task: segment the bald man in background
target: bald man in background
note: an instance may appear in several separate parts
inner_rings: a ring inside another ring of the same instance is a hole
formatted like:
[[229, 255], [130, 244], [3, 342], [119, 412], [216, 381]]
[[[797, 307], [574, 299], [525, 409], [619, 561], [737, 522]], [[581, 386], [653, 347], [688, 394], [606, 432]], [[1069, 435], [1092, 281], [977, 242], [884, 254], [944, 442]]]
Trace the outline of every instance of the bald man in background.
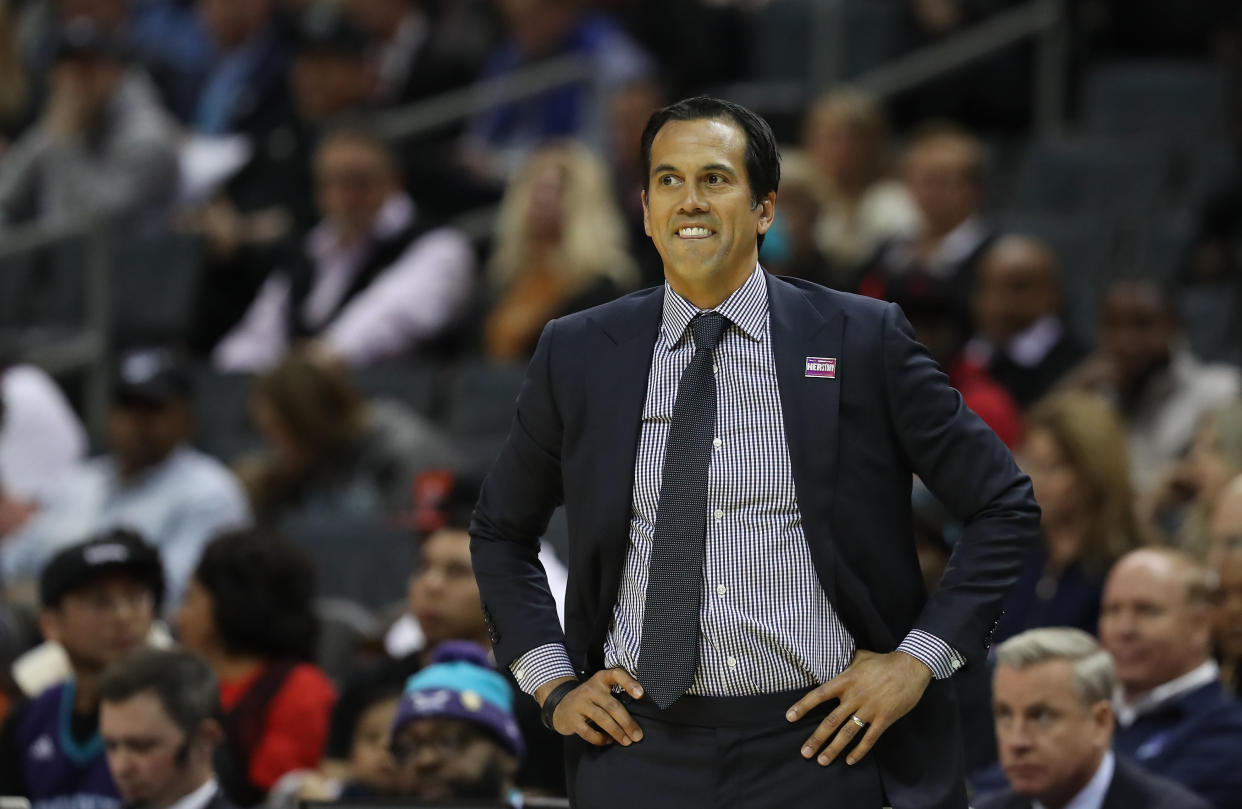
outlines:
[[998, 239], [982, 257], [972, 303], [976, 333], [967, 348], [969, 359], [987, 368], [993, 378], [1013, 396], [1020, 406], [1026, 407], [1042, 396], [1085, 356], [1085, 349], [1071, 332], [1062, 314], [1063, 296], [1057, 257], [1046, 244], [1026, 236], [1009, 235]]
[[1099, 627], [1101, 644], [1114, 658], [1119, 686], [1113, 703], [1117, 721], [1115, 749], [1151, 772], [1175, 780], [1210, 801], [1218, 809], [1242, 809], [1242, 707], [1224, 694], [1217, 665], [1211, 656], [1213, 575], [1189, 557], [1170, 549], [1144, 549], [1130, 553], [1117, 562], [1106, 581]]

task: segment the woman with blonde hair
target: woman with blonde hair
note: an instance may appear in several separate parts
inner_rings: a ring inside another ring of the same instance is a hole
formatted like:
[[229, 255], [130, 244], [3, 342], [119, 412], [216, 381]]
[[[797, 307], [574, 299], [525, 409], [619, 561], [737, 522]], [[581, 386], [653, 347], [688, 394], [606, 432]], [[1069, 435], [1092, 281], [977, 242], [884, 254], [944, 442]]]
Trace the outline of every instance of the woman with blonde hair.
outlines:
[[1209, 529], [1212, 516], [1224, 490], [1231, 480], [1242, 473], [1242, 404], [1232, 404], [1208, 415], [1201, 420], [1192, 445], [1185, 458], [1176, 463], [1158, 479], [1143, 499], [1141, 514], [1148, 528], [1161, 543], [1175, 546], [1196, 558], [1203, 559], [1207, 556], [1210, 543]]
[[1083, 392], [1066, 392], [1040, 402], [1028, 414], [1026, 436], [1019, 454], [1021, 466], [1030, 475], [1042, 513], [1042, 543], [1029, 554], [1018, 580], [1009, 595], [993, 643], [997, 643], [1028, 629], [1049, 626], [1072, 626], [1095, 634], [1104, 579], [1112, 563], [1141, 542], [1134, 507], [1125, 435], [1113, 406], [1099, 395]]
[[920, 216], [912, 198], [903, 184], [889, 177], [890, 160], [887, 123], [880, 103], [868, 93], [849, 87], [840, 87], [822, 96], [812, 107], [805, 125], [803, 146], [816, 171], [825, 199], [816, 230], [819, 246], [842, 279], [853, 274], [884, 242], [898, 238], [913, 238], [919, 232]]
[[492, 303], [484, 325], [484, 353], [497, 361], [517, 360], [531, 353], [545, 324], [552, 319], [610, 300], [637, 284], [638, 270], [627, 249], [626, 226], [614, 198], [604, 163], [583, 144], [568, 141], [550, 144], [536, 151], [512, 179], [501, 204], [495, 249], [486, 269], [486, 284]]

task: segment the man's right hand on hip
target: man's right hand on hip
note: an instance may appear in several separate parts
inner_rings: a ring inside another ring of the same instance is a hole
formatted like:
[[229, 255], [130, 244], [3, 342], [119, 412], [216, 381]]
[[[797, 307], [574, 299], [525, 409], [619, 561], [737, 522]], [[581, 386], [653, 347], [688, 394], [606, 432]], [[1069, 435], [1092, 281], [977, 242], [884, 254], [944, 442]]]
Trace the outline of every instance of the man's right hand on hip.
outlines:
[[[625, 669], [615, 668], [600, 671], [565, 696], [555, 708], [552, 718], [553, 728], [562, 735], [577, 735], [595, 746], [605, 746], [614, 742], [626, 746], [642, 740], [642, 731], [622, 704], [612, 693], [614, 686], [619, 686], [637, 700], [644, 694], [642, 687]], [[541, 707], [547, 697], [556, 687], [571, 678], [558, 678], [540, 686], [535, 695]]]

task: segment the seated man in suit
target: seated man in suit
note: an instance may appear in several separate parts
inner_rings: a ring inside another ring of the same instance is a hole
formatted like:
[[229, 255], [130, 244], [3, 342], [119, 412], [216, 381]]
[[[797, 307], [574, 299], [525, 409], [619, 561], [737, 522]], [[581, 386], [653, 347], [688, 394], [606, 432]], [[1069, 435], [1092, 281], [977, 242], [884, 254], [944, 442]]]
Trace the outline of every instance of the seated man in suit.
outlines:
[[127, 656], [106, 669], [100, 682], [100, 729], [112, 778], [126, 805], [155, 809], [234, 809], [219, 789], [214, 773], [214, 754], [224, 735], [219, 722], [219, 688], [214, 673], [205, 661], [188, 653], [159, 650], [143, 650]]
[[976, 334], [967, 347], [967, 359], [984, 368], [1025, 408], [1044, 395], [1085, 356], [1085, 349], [1071, 332], [1062, 315], [1063, 295], [1056, 256], [1048, 246], [1031, 237], [1010, 235], [998, 239], [981, 258], [972, 301]]
[[1113, 661], [1090, 635], [1073, 628], [1046, 628], [1027, 631], [1006, 641], [998, 648], [994, 687], [994, 708], [999, 754], [1010, 788], [977, 803], [978, 809], [1126, 809], [1210, 809], [1207, 802], [1175, 783], [1147, 773], [1110, 751], [1114, 722], [1110, 700], [1117, 681]]
[[1105, 584], [1099, 628], [1101, 643], [1115, 659], [1119, 687], [1113, 701], [1118, 723], [1115, 748], [1149, 770], [1179, 782], [1223, 809], [1242, 809], [1242, 708], [1224, 694], [1217, 665], [1211, 658], [1213, 576], [1184, 554], [1168, 549], [1142, 549], [1126, 555], [1114, 567]]

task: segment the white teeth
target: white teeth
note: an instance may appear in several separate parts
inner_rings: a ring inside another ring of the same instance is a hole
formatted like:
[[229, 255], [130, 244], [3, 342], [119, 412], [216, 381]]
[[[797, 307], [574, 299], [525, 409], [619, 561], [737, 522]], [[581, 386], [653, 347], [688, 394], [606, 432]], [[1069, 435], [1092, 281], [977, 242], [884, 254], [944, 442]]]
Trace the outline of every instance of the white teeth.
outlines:
[[687, 227], [679, 230], [678, 235], [682, 237], [703, 237], [708, 236], [710, 232], [707, 228], [699, 227]]

